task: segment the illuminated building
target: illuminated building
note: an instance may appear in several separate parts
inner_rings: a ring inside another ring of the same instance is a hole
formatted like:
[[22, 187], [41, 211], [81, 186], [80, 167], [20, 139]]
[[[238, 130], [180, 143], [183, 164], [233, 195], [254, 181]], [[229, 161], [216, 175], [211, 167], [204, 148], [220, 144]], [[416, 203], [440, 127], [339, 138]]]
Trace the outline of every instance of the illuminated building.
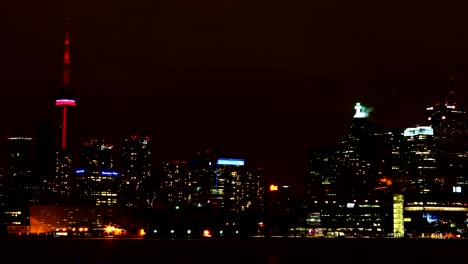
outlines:
[[38, 202], [39, 181], [35, 172], [35, 142], [33, 138], [23, 137], [7, 137], [8, 151], [8, 167], [6, 171], [7, 180], [6, 205], [5, 215], [9, 231], [10, 230], [16, 230], [24, 228], [29, 225], [29, 204]]
[[432, 127], [434, 131], [434, 139], [437, 149], [438, 164], [441, 176], [444, 180], [444, 188], [446, 193], [450, 193], [451, 189], [456, 186], [461, 188], [461, 194], [468, 195], [465, 189], [468, 188], [468, 178], [465, 173], [468, 165], [468, 136], [467, 117], [465, 109], [457, 104], [455, 97], [455, 85], [454, 78], [452, 75], [450, 79], [449, 93], [433, 106], [426, 108], [426, 123]]
[[31, 218], [30, 223], [30, 232], [33, 234], [45, 234], [59, 236], [101, 236], [105, 234], [105, 228], [107, 224], [109, 224], [105, 217], [109, 218], [123, 213], [115, 207], [101, 206], [75, 206], [53, 205], [32, 205], [30, 208], [30, 214]]
[[443, 97], [441, 101], [436, 103], [434, 106], [426, 108], [426, 123], [434, 129], [434, 136], [436, 139], [446, 151], [455, 151], [459, 148], [466, 148], [467, 146], [466, 138], [468, 130], [467, 129], [467, 119], [466, 112], [463, 107], [457, 105], [455, 98], [455, 86], [454, 77], [451, 75], [450, 82], [449, 93]]
[[393, 201], [389, 200], [394, 197], [382, 197], [382, 199], [376, 199], [373, 197], [370, 199], [324, 200], [320, 205], [320, 219], [315, 219], [320, 221], [320, 230], [323, 235], [335, 237], [346, 236], [358, 237], [367, 236], [371, 237], [386, 236], [393, 236]]
[[161, 197], [164, 202], [169, 204], [174, 207], [181, 208], [186, 208], [193, 207], [198, 208], [210, 206], [210, 193], [211, 181], [214, 177], [215, 173], [215, 168], [205, 155], [204, 157], [200, 152], [195, 158], [188, 161], [176, 161], [166, 162], [161, 165], [159, 171], [160, 177], [160, 188], [159, 192]]
[[113, 145], [105, 142], [104, 140], [93, 139], [83, 144], [82, 149], [82, 164], [81, 168], [75, 171], [78, 184], [80, 202], [96, 205], [113, 205], [117, 204], [120, 178], [118, 172], [114, 169], [113, 152]]
[[192, 205], [192, 197], [193, 193], [197, 190], [197, 186], [193, 183], [194, 179], [192, 177], [193, 175], [190, 169], [189, 164], [185, 161], [172, 161], [170, 162], [166, 162], [161, 165], [160, 171], [161, 181], [159, 195], [161, 196], [161, 200], [175, 208], [184, 208], [188, 207]]
[[56, 150], [55, 173], [54, 178], [50, 180], [48, 188], [56, 201], [65, 201], [70, 199], [74, 191], [73, 187], [75, 184], [73, 177], [74, 162], [73, 159], [74, 145], [74, 140], [73, 132], [77, 130], [74, 124], [74, 109], [76, 105], [70, 82], [70, 38], [68, 32], [66, 32], [64, 41], [63, 74], [62, 85], [58, 97], [55, 101], [56, 113], [56, 129], [55, 133], [56, 143]]
[[261, 176], [259, 175], [257, 170], [245, 166], [245, 162], [244, 159], [227, 158], [219, 158], [216, 163], [215, 176], [213, 179], [211, 190], [212, 199], [211, 200], [215, 208], [223, 208], [226, 210], [237, 212], [248, 210], [257, 207], [260, 202], [261, 204], [261, 195], [263, 191], [263, 186], [261, 186]]
[[454, 77], [451, 76], [448, 94], [442, 96], [441, 100], [430, 107], [426, 108], [426, 119], [423, 126], [407, 129], [404, 134], [406, 146], [405, 161], [406, 171], [410, 178], [409, 190], [405, 193], [404, 212], [404, 224], [406, 236], [413, 237], [430, 237], [434, 238], [453, 237], [466, 237], [467, 231], [466, 223], [468, 202], [467, 198], [468, 178], [466, 174], [468, 163], [468, 154], [466, 112], [455, 100], [455, 88]]
[[374, 189], [378, 192], [389, 194], [396, 193], [405, 193], [409, 179], [404, 163], [406, 160], [404, 144], [405, 140], [402, 129], [391, 129], [376, 133], [376, 140], [377, 144], [375, 149], [375, 154], [378, 158], [376, 159], [376, 172], [378, 180]]
[[[394, 148], [389, 143], [394, 135], [379, 131], [376, 125], [369, 118], [370, 109], [357, 102], [349, 131], [337, 147], [325, 148], [312, 151], [309, 157], [309, 173], [306, 177], [306, 203], [308, 212], [305, 219], [309, 235], [342, 236], [388, 236], [392, 234], [393, 227], [392, 222], [392, 197], [386, 193], [378, 190], [379, 179], [383, 177], [383, 157], [391, 156], [391, 151], [399, 151], [396, 144]], [[394, 166], [398, 166], [396, 160]], [[388, 146], [386, 149], [381, 146]]]
[[433, 194], [441, 191], [443, 187], [444, 182], [443, 178], [439, 178], [436, 148], [436, 143], [434, 139], [434, 130], [429, 126], [420, 126], [418, 127], [405, 129], [404, 134], [406, 146], [405, 161], [404, 165], [406, 172], [410, 175], [409, 192], [416, 194]]
[[341, 164], [340, 181], [341, 186], [338, 195], [343, 196], [355, 196], [368, 195], [369, 191], [373, 189], [374, 179], [372, 175], [372, 167], [375, 156], [373, 154], [375, 142], [376, 125], [369, 118], [369, 114], [371, 110], [356, 102], [355, 108], [356, 112], [352, 120], [349, 132], [343, 139], [337, 151], [338, 158]]
[[405, 201], [404, 206], [404, 220], [405, 236], [410, 237], [443, 238], [468, 238], [468, 232], [466, 224], [468, 213], [468, 203], [459, 201], [449, 201], [431, 200], [426, 198], [418, 200], [414, 199], [410, 201]]
[[323, 148], [319, 150], [312, 151], [309, 156], [309, 173], [306, 178], [306, 192], [307, 204], [310, 206], [314, 205], [312, 201], [319, 199], [327, 199], [336, 197], [339, 191], [339, 187], [340, 164], [336, 148]]
[[151, 206], [154, 196], [154, 189], [151, 183], [152, 161], [152, 157], [151, 142], [149, 137], [131, 136], [132, 137], [125, 138], [122, 146], [121, 165], [122, 172], [121, 199], [120, 204], [123, 204], [128, 207], [141, 207], [146, 208]]
[[274, 184], [269, 186], [270, 188], [264, 193], [264, 211], [263, 224], [260, 232], [262, 235], [279, 236], [286, 236], [291, 234], [290, 229], [297, 226], [300, 215], [300, 210], [301, 203], [299, 203], [297, 197], [295, 197], [293, 188], [291, 186], [282, 184]]
[[101, 171], [90, 171], [83, 169], [79, 169], [75, 171], [79, 189], [80, 204], [85, 204], [104, 205], [108, 206], [117, 204], [119, 192], [119, 172], [113, 170]]
[[211, 182], [215, 174], [215, 168], [209, 157], [208, 158], [209, 151], [204, 152], [198, 152], [196, 156], [192, 159], [188, 161], [192, 182], [193, 187], [191, 195], [191, 202], [192, 206], [199, 207], [206, 207], [211, 205], [210, 203], [211, 195], [210, 197], [211, 186]]

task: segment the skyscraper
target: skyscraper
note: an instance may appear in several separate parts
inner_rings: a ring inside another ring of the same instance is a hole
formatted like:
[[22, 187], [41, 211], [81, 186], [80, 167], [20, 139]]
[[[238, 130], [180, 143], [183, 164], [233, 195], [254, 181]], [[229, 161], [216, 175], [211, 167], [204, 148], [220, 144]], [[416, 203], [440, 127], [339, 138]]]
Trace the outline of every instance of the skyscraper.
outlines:
[[440, 191], [443, 187], [444, 182], [439, 176], [438, 163], [436, 149], [436, 143], [434, 139], [434, 131], [432, 127], [428, 126], [421, 126], [413, 128], [407, 128], [404, 132], [405, 142], [404, 162], [403, 167], [410, 176], [410, 184], [409, 193], [420, 194], [433, 194]]
[[122, 146], [121, 165], [122, 168], [121, 203], [128, 207], [137, 207], [148, 208], [152, 203], [153, 199], [154, 185], [151, 184], [152, 158], [151, 142], [149, 136], [129, 136], [131, 137], [125, 138]]
[[229, 158], [219, 158], [216, 163], [215, 176], [212, 184], [211, 191], [213, 207], [218, 208], [222, 208], [229, 211], [238, 212], [245, 211], [255, 207], [259, 204], [263, 190], [263, 186], [261, 184], [261, 177], [254, 168], [245, 166], [245, 162], [244, 159]]
[[341, 184], [347, 188], [341, 188], [340, 195], [357, 196], [368, 195], [369, 191], [373, 189], [373, 185], [375, 178], [371, 176], [375, 160], [374, 150], [375, 144], [376, 125], [369, 118], [370, 109], [357, 102], [354, 107], [356, 111], [352, 119], [350, 128], [348, 133], [343, 139], [338, 150], [338, 158], [341, 163]]
[[7, 176], [6, 208], [5, 213], [8, 230], [12, 233], [26, 232], [29, 227], [29, 208], [30, 204], [37, 202], [39, 181], [35, 172], [34, 156], [35, 152], [35, 144], [33, 138], [25, 137], [9, 137], [7, 142], [8, 146], [8, 167], [6, 172]]
[[77, 180], [78, 194], [81, 202], [94, 205], [116, 205], [118, 200], [119, 188], [119, 173], [114, 169], [113, 149], [113, 145], [103, 140], [93, 139], [92, 140], [85, 142], [82, 147], [82, 155], [81, 159], [82, 163], [80, 169], [75, 171]]
[[432, 127], [434, 135], [434, 139], [436, 146], [438, 165], [440, 177], [443, 181], [444, 189], [449, 192], [454, 187], [460, 187], [460, 193], [468, 194], [468, 178], [465, 173], [468, 169], [468, 130], [467, 115], [465, 109], [457, 104], [455, 96], [455, 80], [453, 74], [450, 78], [448, 93], [443, 95], [441, 100], [430, 107], [426, 108], [426, 124]]

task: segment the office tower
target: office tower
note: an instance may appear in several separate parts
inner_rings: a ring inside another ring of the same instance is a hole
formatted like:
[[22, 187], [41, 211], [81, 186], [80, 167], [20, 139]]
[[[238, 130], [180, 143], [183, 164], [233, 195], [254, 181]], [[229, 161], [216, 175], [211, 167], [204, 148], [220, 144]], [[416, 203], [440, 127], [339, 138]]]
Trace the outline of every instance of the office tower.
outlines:
[[314, 201], [318, 200], [335, 199], [340, 192], [340, 188], [344, 188], [345, 186], [340, 185], [340, 181], [341, 165], [336, 147], [329, 147], [327, 148], [323, 148], [311, 151], [309, 155], [308, 173], [305, 179], [306, 181], [306, 203], [310, 206], [314, 206]]
[[298, 220], [300, 216], [298, 209], [299, 204], [294, 196], [294, 191], [290, 186], [282, 184], [270, 184], [265, 192], [264, 203], [264, 216], [261, 223], [259, 225], [259, 230], [261, 235], [277, 236], [287, 236], [295, 233], [290, 231], [298, 224]]
[[73, 192], [73, 187], [75, 183], [73, 178], [73, 171], [74, 167], [73, 156], [75, 150], [73, 144], [73, 132], [76, 131], [74, 116], [74, 109], [76, 105], [70, 82], [70, 38], [68, 32], [66, 32], [64, 41], [63, 72], [62, 86], [59, 93], [58, 97], [55, 102], [56, 110], [56, 129], [55, 133], [56, 143], [56, 165], [55, 174], [49, 185], [49, 189], [54, 195], [57, 201], [64, 201], [69, 200]]
[[55, 143], [53, 129], [54, 131], [53, 116], [54, 115], [50, 115], [47, 119], [42, 120], [37, 127], [35, 135], [36, 143], [36, 151], [35, 155], [37, 176], [40, 182], [39, 188], [39, 203], [46, 203], [50, 202], [54, 200], [49, 189], [50, 186], [53, 182], [55, 175], [56, 163], [55, 165], [56, 154], [56, 150], [54, 147]]
[[440, 101], [433, 106], [426, 108], [426, 123], [434, 129], [434, 139], [437, 149], [437, 156], [439, 169], [439, 173], [444, 179], [445, 190], [449, 192], [452, 187], [460, 187], [460, 193], [466, 196], [468, 195], [468, 178], [465, 173], [468, 169], [468, 136], [467, 117], [465, 109], [461, 106], [457, 104], [455, 96], [455, 83], [454, 76], [451, 75], [448, 94], [443, 95]]
[[206, 153], [199, 152], [194, 158], [187, 161], [172, 161], [162, 163], [159, 168], [160, 183], [159, 194], [161, 201], [173, 207], [184, 208], [202, 208], [211, 207], [211, 198], [210, 193], [212, 180], [215, 174], [215, 167], [206, 155]]
[[38, 188], [39, 182], [35, 170], [34, 158], [35, 156], [35, 143], [33, 138], [25, 137], [8, 137], [7, 142], [8, 154], [6, 175], [7, 179], [6, 185], [7, 189], [6, 194], [6, 207], [5, 214], [9, 232], [16, 233], [23, 231], [26, 232], [29, 225], [29, 208], [30, 204], [36, 203], [38, 198]]
[[435, 194], [440, 193], [444, 185], [444, 179], [439, 176], [436, 147], [436, 142], [434, 136], [434, 130], [429, 126], [418, 126], [420, 127], [409, 128], [405, 129], [404, 133], [405, 141], [405, 161], [404, 166], [405, 170], [410, 176], [408, 194], [417, 194], [422, 195]]
[[96, 205], [116, 205], [118, 198], [120, 177], [118, 172], [115, 170], [113, 158], [114, 156], [113, 145], [103, 140], [97, 139], [93, 139], [84, 143], [82, 147], [81, 168], [75, 171], [77, 180], [78, 194], [81, 203]]
[[467, 123], [467, 117], [465, 109], [461, 106], [457, 104], [455, 96], [455, 81], [454, 76], [451, 76], [448, 94], [443, 95], [442, 99], [434, 104], [433, 106], [426, 108], [426, 124], [434, 129], [434, 135], [435, 139], [444, 150], [449, 152], [456, 151], [462, 148], [466, 149], [467, 145], [467, 134], [468, 130]]
[[192, 206], [199, 207], [207, 207], [211, 206], [211, 197], [210, 193], [211, 189], [211, 183], [213, 178], [215, 174], [215, 168], [214, 164], [209, 156], [209, 151], [204, 152], [198, 152], [196, 156], [192, 159], [188, 161], [193, 186], [196, 187], [192, 191], [191, 196], [191, 200]]
[[373, 152], [375, 145], [375, 134], [377, 130], [375, 123], [369, 119], [370, 109], [357, 102], [354, 108], [356, 111], [352, 119], [350, 128], [348, 133], [341, 142], [338, 151], [338, 157], [342, 166], [340, 180], [342, 185], [347, 187], [340, 191], [339, 195], [346, 196], [366, 196], [372, 191], [376, 180], [371, 174], [374, 173], [375, 156]]
[[258, 195], [261, 191], [260, 183], [261, 181], [261, 176], [250, 167], [246, 167], [244, 159], [228, 158], [219, 158], [216, 163], [215, 174], [211, 188], [212, 202], [214, 208], [222, 208], [229, 211], [238, 212], [249, 210], [251, 206], [260, 203], [260, 196]]
[[322, 234], [330, 236], [382, 236], [391, 232], [393, 227], [390, 222], [385, 222], [383, 219], [392, 212], [392, 196], [387, 197], [377, 190], [378, 180], [383, 177], [382, 159], [391, 154], [387, 152], [398, 148], [389, 146], [388, 150], [380, 148], [393, 137], [379, 130], [369, 117], [370, 112], [363, 104], [357, 103], [349, 131], [337, 147], [322, 148], [311, 152], [309, 158], [309, 173], [306, 177], [306, 195], [307, 213], [306, 221], [310, 234]]
[[404, 167], [405, 155], [405, 137], [403, 136], [404, 132], [402, 129], [387, 129], [389, 130], [380, 131], [375, 134], [375, 142], [374, 155], [376, 156], [375, 161], [375, 170], [378, 181], [377, 182], [376, 191], [382, 193], [396, 193], [400, 194], [405, 192], [407, 184], [409, 180], [409, 176]]
[[192, 203], [192, 195], [197, 187], [193, 182], [192, 173], [189, 166], [188, 162], [184, 161], [173, 161], [169, 162], [165, 162], [161, 164], [159, 173], [161, 177], [161, 181], [159, 193], [162, 202], [171, 207], [176, 208], [186, 208], [191, 207]]
[[122, 147], [121, 161], [122, 179], [121, 192], [122, 194], [120, 203], [128, 207], [136, 207], [147, 208], [151, 206], [154, 198], [154, 188], [155, 184], [152, 178], [152, 155], [151, 142], [149, 136], [130, 136], [132, 137], [125, 138]]

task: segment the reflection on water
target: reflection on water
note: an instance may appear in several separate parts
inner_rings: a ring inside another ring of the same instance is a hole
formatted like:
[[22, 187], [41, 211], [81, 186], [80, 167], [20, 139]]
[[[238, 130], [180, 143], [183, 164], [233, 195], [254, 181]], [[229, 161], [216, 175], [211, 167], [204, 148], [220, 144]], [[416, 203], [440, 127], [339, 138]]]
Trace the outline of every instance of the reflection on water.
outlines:
[[278, 256], [274, 255], [269, 255], [267, 258], [267, 264], [280, 264], [280, 261]]
[[[0, 246], [3, 252], [20, 248], [26, 253], [16, 257], [16, 263], [29, 263], [92, 264], [126, 264], [149, 263], [185, 263], [222, 264], [242, 264], [247, 263], [268, 264], [295, 263], [293, 262], [281, 262], [279, 256], [268, 254], [256, 248], [257, 243], [247, 243], [243, 241], [224, 241], [168, 240], [95, 239], [75, 239], [61, 238], [59, 239], [29, 240], [14, 239], [10, 241], [0, 239]], [[0, 263], [7, 263], [2, 261], [0, 256]]]
[[[110, 239], [73, 239], [61, 238], [57, 239], [30, 240], [24, 239], [0, 239], [0, 247], [2, 255], [8, 260], [15, 259], [15, 261], [4, 261], [4, 257], [0, 257], [0, 263], [23, 263], [100, 264], [176, 263], [231, 264], [244, 264], [253, 263], [257, 264], [336, 263], [415, 263], [465, 263], [468, 258], [468, 240], [455, 240], [451, 241], [443, 240], [429, 241], [414, 239], [409, 240], [389, 239], [384, 240], [374, 239], [339, 239], [327, 240], [323, 239], [305, 240], [286, 239], [282, 240], [273, 239], [219, 240], [214, 239], [202, 240], [178, 240]], [[423, 252], [416, 249], [424, 248]]]

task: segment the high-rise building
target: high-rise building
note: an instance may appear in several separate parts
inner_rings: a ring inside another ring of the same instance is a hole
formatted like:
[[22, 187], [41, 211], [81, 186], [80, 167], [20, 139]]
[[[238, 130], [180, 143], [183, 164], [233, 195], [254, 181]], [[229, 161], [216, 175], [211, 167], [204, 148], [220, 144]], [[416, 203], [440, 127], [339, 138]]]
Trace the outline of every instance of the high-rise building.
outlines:
[[373, 154], [375, 143], [375, 135], [377, 131], [375, 123], [369, 119], [370, 109], [359, 103], [356, 103], [355, 108], [356, 112], [352, 119], [350, 128], [348, 133], [343, 139], [338, 149], [338, 155], [341, 165], [341, 184], [347, 188], [340, 190], [339, 196], [366, 196], [373, 189], [376, 178], [371, 175], [374, 173], [376, 158]]
[[467, 122], [467, 117], [465, 109], [457, 104], [455, 97], [455, 81], [454, 76], [451, 76], [448, 94], [443, 96], [441, 100], [430, 107], [426, 108], [426, 124], [434, 129], [434, 135], [435, 139], [445, 151], [455, 151], [459, 149], [467, 147], [467, 135], [468, 131]]
[[68, 32], [66, 32], [64, 44], [63, 69], [63, 74], [62, 85], [58, 97], [55, 102], [56, 110], [56, 129], [55, 133], [56, 143], [56, 165], [55, 174], [49, 185], [49, 189], [54, 195], [55, 199], [59, 199], [59, 201], [68, 200], [71, 196], [73, 192], [74, 181], [73, 176], [74, 165], [73, 156], [75, 150], [74, 147], [73, 132], [77, 130], [74, 126], [74, 109], [76, 105], [70, 82], [70, 38]]
[[245, 162], [244, 159], [229, 158], [219, 158], [216, 163], [215, 176], [212, 183], [211, 192], [212, 197], [211, 202], [215, 208], [222, 208], [229, 211], [238, 212], [245, 211], [255, 207], [260, 202], [262, 190], [261, 181], [261, 177], [254, 169], [245, 166]]
[[340, 184], [341, 164], [339, 161], [337, 149], [333, 147], [323, 148], [317, 150], [311, 151], [309, 157], [309, 173], [306, 177], [306, 203], [310, 206], [314, 204], [313, 201], [318, 200], [333, 199], [337, 197], [338, 193], [340, 193], [340, 188], [345, 187]]
[[173, 161], [169, 162], [165, 162], [161, 164], [159, 173], [161, 177], [160, 187], [159, 192], [160, 200], [169, 206], [177, 208], [187, 208], [192, 206], [192, 199], [193, 193], [197, 190], [197, 186], [194, 183], [193, 175], [189, 164], [185, 161]]
[[443, 178], [440, 177], [438, 167], [436, 147], [436, 142], [434, 139], [434, 130], [429, 126], [420, 126], [418, 127], [405, 129], [404, 134], [406, 146], [406, 150], [404, 154], [405, 158], [404, 166], [405, 170], [410, 176], [409, 193], [420, 194], [432, 194], [440, 192], [443, 188], [444, 182]]
[[468, 196], [468, 176], [465, 175], [468, 168], [468, 117], [464, 108], [458, 105], [455, 98], [455, 82], [453, 74], [450, 79], [449, 92], [443, 96], [441, 100], [430, 107], [426, 108], [426, 124], [432, 127], [434, 131], [434, 140], [436, 145], [439, 173], [443, 179], [446, 191], [454, 187], [460, 187], [463, 194]]
[[212, 181], [215, 175], [215, 166], [206, 155], [206, 153], [199, 152], [194, 158], [187, 161], [177, 161], [165, 162], [159, 166], [158, 174], [160, 177], [160, 187], [158, 193], [161, 201], [171, 206], [175, 206], [181, 208], [202, 208], [211, 207], [211, 196], [210, 194]]
[[82, 155], [81, 159], [82, 163], [80, 169], [75, 171], [76, 175], [78, 191], [78, 195], [81, 203], [85, 203], [95, 205], [116, 205], [118, 200], [120, 178], [119, 173], [115, 170], [113, 158], [114, 156], [113, 145], [104, 141], [105, 140], [92, 139], [92, 140], [85, 142], [82, 147]]
[[128, 207], [139, 207], [146, 208], [151, 206], [154, 198], [154, 182], [152, 178], [152, 155], [151, 142], [149, 136], [129, 136], [131, 137], [125, 138], [122, 146], [121, 165], [122, 174], [121, 197], [121, 203]]
[[39, 181], [35, 172], [35, 142], [33, 138], [25, 137], [7, 137], [8, 151], [8, 158], [7, 162], [8, 166], [6, 172], [7, 180], [6, 185], [7, 189], [6, 196], [6, 208], [5, 213], [7, 225], [10, 232], [17, 233], [18, 230], [26, 230], [29, 225], [29, 205], [38, 202], [39, 186]]
[[[394, 135], [381, 132], [369, 118], [369, 110], [361, 104], [357, 103], [349, 132], [337, 147], [319, 149], [311, 152], [309, 159], [309, 173], [306, 178], [306, 186], [307, 222], [309, 235], [323, 234], [329, 236], [381, 236], [391, 233], [393, 226], [384, 220], [391, 212], [391, 196], [386, 197], [384, 193], [379, 190], [379, 179], [383, 179], [384, 165], [384, 158], [391, 156], [391, 151], [397, 151], [397, 146], [391, 147], [389, 143]], [[383, 148], [386, 144], [389, 148]]]

